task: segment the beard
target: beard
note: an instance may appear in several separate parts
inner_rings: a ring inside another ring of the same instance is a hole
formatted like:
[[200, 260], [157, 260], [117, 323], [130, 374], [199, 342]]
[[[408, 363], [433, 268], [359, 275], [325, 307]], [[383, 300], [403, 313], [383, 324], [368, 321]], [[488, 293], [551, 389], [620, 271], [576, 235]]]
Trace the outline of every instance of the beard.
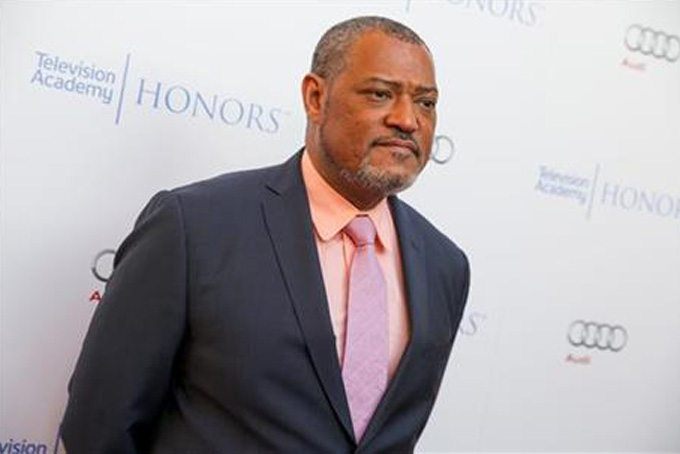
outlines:
[[388, 170], [379, 168], [370, 163], [370, 149], [363, 158], [357, 170], [353, 171], [342, 166], [334, 157], [332, 150], [333, 146], [328, 141], [327, 135], [325, 133], [325, 124], [322, 124], [319, 130], [319, 146], [322, 157], [336, 172], [343, 180], [353, 186], [362, 188], [378, 195], [382, 198], [395, 194], [411, 186], [414, 182], [419, 172], [408, 174], [395, 173]]
[[357, 170], [354, 174], [346, 169], [340, 169], [340, 175], [347, 181], [380, 194], [384, 197], [395, 194], [406, 189], [412, 185], [416, 178], [416, 174], [406, 175], [392, 173], [386, 170], [377, 168], [369, 163], [367, 154]]

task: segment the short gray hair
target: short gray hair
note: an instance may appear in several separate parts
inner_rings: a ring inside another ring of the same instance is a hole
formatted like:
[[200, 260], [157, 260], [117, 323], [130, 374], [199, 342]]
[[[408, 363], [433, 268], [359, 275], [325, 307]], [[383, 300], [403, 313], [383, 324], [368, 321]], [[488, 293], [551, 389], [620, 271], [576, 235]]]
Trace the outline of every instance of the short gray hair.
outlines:
[[330, 80], [340, 73], [346, 63], [347, 52], [358, 38], [364, 33], [376, 30], [408, 43], [421, 45], [428, 49], [425, 43], [413, 30], [399, 22], [381, 16], [361, 16], [338, 23], [325, 32], [315, 47], [312, 59], [311, 72], [326, 79]]

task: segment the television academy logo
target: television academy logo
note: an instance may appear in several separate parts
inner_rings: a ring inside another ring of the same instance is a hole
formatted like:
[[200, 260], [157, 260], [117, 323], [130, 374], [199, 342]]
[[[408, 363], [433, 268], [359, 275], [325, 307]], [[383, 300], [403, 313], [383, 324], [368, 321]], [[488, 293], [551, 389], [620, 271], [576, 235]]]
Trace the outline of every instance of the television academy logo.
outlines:
[[39, 443], [24, 439], [19, 441], [12, 438], [4, 440], [0, 440], [0, 454], [48, 454], [48, 446], [43, 443]]
[[538, 169], [538, 178], [534, 190], [549, 196], [574, 202], [584, 209], [585, 218], [589, 220], [596, 207], [607, 207], [618, 210], [650, 215], [672, 221], [680, 221], [680, 195], [674, 195], [669, 192], [642, 188], [632, 185], [623, 184], [617, 181], [602, 179], [600, 164], [596, 165], [591, 175], [557, 169], [546, 164], [541, 164]]
[[116, 75], [114, 71], [102, 69], [93, 63], [86, 64], [83, 60], [77, 62], [66, 60], [57, 55], [52, 55], [46, 52], [36, 51], [37, 59], [37, 67], [31, 78], [31, 84], [38, 84], [50, 89], [71, 92], [100, 100], [103, 104], [111, 104], [114, 94], [114, 87], [116, 83]]
[[173, 115], [202, 119], [224, 125], [241, 127], [265, 134], [277, 134], [281, 128], [282, 120], [291, 113], [279, 106], [267, 106], [257, 102], [244, 100], [236, 96], [211, 93], [188, 86], [176, 81], [169, 82], [150, 77], [146, 75], [133, 77], [131, 70], [131, 54], [127, 54], [121, 71], [101, 67], [95, 63], [38, 50], [35, 54], [36, 58], [36, 66], [30, 79], [30, 83], [48, 90], [67, 92], [98, 101], [115, 109], [113, 123], [118, 126], [128, 108], [147, 109]]

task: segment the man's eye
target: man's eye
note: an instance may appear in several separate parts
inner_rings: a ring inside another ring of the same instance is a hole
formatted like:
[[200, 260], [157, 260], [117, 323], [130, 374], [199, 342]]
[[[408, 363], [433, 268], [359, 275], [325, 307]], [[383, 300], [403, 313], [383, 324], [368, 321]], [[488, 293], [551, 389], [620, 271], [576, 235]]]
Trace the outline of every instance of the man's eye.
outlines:
[[379, 90], [374, 90], [370, 92], [370, 95], [373, 99], [378, 100], [385, 100], [390, 98], [390, 93], [389, 91]]
[[424, 99], [419, 101], [419, 103], [424, 107], [429, 110], [433, 110], [436, 106], [436, 101], [431, 99]]

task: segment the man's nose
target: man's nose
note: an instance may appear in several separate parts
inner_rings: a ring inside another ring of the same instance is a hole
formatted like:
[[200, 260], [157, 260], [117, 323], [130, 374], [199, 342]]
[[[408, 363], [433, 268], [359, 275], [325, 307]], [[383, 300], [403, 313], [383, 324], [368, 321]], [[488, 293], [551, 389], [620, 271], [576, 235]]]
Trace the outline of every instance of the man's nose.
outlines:
[[418, 129], [419, 124], [414, 105], [410, 99], [404, 95], [395, 100], [385, 120], [385, 121], [388, 126], [397, 128], [402, 131], [408, 133], [412, 133]]

